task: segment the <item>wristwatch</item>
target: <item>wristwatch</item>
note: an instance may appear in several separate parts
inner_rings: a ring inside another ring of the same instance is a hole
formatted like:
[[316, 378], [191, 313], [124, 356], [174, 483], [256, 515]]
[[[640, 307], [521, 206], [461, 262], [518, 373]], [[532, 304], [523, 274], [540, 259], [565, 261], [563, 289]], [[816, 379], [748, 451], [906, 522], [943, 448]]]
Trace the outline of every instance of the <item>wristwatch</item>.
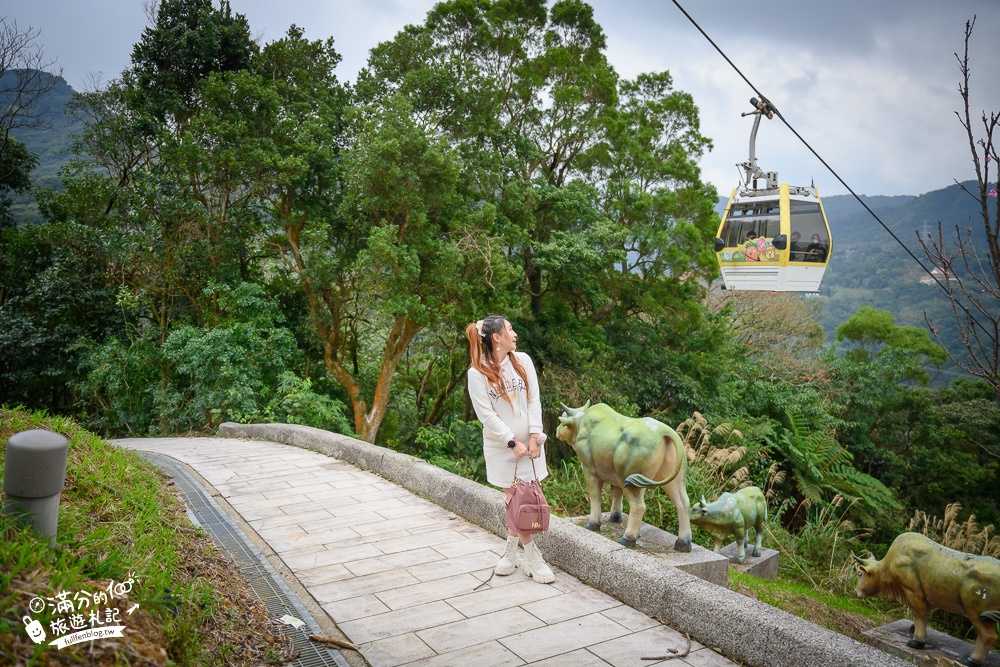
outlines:
[[517, 444], [516, 440], [512, 439], [513, 440], [508, 441], [507, 446], [511, 449], [515, 448]]

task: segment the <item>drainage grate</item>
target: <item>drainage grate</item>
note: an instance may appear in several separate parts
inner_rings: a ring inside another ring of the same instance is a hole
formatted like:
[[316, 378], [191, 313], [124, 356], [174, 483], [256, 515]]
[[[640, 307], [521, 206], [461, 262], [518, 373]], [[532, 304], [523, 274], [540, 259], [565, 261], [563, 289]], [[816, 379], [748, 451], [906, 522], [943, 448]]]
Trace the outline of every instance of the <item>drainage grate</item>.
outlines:
[[279, 618], [287, 614], [302, 619], [306, 625], [296, 629], [281, 625], [281, 631], [292, 640], [297, 657], [288, 664], [292, 667], [350, 667], [339, 651], [322, 646], [309, 639], [310, 634], [324, 634], [315, 620], [268, 562], [266, 557], [206, 492], [204, 488], [175, 460], [168, 456], [139, 450], [138, 453], [170, 475], [187, 502], [189, 515], [195, 524], [202, 527], [218, 544], [222, 550], [232, 556], [254, 592], [264, 603], [271, 618]]

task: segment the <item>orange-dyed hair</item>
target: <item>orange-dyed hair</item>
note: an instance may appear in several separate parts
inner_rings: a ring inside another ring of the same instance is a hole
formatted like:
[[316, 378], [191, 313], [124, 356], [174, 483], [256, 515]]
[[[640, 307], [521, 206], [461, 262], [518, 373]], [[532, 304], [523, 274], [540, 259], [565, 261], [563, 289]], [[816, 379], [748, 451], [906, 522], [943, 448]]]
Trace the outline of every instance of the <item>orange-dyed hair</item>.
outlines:
[[[480, 371], [487, 379], [488, 385], [496, 390], [509, 404], [511, 400], [505, 391], [501, 367], [493, 358], [493, 334], [503, 334], [507, 320], [501, 315], [489, 315], [483, 321], [482, 329], [484, 335], [479, 335], [475, 322], [469, 324], [466, 328], [466, 333], [470, 346], [470, 367]], [[508, 355], [515, 372], [524, 382], [530, 399], [532, 389], [528, 383], [527, 374], [516, 356], [512, 352]]]

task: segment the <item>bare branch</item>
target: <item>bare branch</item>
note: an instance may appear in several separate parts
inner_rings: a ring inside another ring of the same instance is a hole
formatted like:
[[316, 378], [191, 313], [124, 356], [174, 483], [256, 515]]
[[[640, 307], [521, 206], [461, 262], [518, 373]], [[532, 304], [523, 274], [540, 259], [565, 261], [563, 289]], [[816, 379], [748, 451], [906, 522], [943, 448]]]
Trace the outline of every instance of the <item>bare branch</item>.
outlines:
[[42, 97], [51, 90], [61, 75], [61, 69], [54, 73], [46, 72], [56, 61], [47, 61], [37, 40], [41, 31], [31, 27], [20, 29], [16, 22], [0, 16], [0, 159], [7, 148], [10, 131], [14, 129], [46, 127], [45, 116], [48, 109], [41, 104]]
[[[990, 164], [997, 161], [994, 136], [1000, 117], [996, 112], [982, 114], [983, 136], [977, 137], [974, 131], [970, 106], [970, 72], [969, 47], [975, 22], [974, 18], [965, 25], [964, 49], [961, 55], [955, 53], [961, 75], [959, 93], [963, 101], [962, 110], [955, 113], [965, 130], [979, 192], [973, 192], [961, 182], [958, 186], [977, 201], [986, 240], [985, 257], [975, 245], [971, 221], [964, 231], [955, 225], [954, 253], [946, 248], [941, 222], [938, 223], [938, 239], [919, 239], [927, 258], [945, 273], [945, 292], [951, 303], [953, 315], [969, 358], [961, 360], [949, 351], [949, 356], [959, 368], [986, 381], [994, 388], [996, 398], [1000, 403], [1000, 209], [994, 222], [990, 220], [989, 204]], [[925, 312], [925, 321], [938, 343], [942, 343], [938, 330]]]

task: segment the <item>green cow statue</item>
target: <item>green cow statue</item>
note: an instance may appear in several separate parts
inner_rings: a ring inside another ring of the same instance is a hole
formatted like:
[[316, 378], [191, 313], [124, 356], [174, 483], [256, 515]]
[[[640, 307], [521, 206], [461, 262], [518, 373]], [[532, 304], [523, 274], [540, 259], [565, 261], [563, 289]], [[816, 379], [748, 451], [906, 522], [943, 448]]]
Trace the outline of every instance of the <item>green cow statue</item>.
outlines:
[[907, 645], [912, 648], [923, 649], [926, 641], [926, 630], [929, 611], [934, 608], [965, 615], [971, 622], [977, 633], [977, 640], [970, 656], [962, 661], [963, 666], [977, 667], [984, 663], [997, 636], [995, 623], [1000, 622], [1000, 560], [986, 556], [969, 554], [947, 548], [918, 533], [908, 532], [897, 536], [882, 561], [876, 560], [873, 555], [863, 559], [851, 554], [858, 563], [856, 593], [859, 597], [880, 596], [908, 605], [912, 610], [914, 619], [913, 634]]
[[620, 542], [626, 546], [635, 546], [645, 509], [644, 495], [647, 487], [662, 486], [676, 506], [679, 521], [678, 536], [673, 548], [679, 552], [691, 552], [690, 502], [686, 490], [687, 455], [683, 442], [672, 428], [652, 418], [627, 418], [601, 402], [592, 406], [589, 401], [582, 408], [570, 408], [565, 405], [556, 436], [571, 445], [578, 454], [587, 486], [591, 510], [586, 528], [599, 532], [602, 520], [601, 492], [605, 482], [612, 487], [611, 522], [621, 522], [623, 495], [628, 497], [630, 508], [628, 523]]
[[745, 548], [748, 543], [750, 528], [755, 530], [755, 543], [752, 555], [758, 558], [761, 554], [763, 527], [767, 519], [767, 507], [763, 492], [757, 486], [749, 486], [734, 493], [724, 492], [713, 503], [708, 503], [703, 495], [700, 502], [691, 508], [691, 522], [708, 532], [713, 539], [715, 553], [719, 553], [726, 539], [731, 535], [735, 535], [738, 547], [738, 562], [742, 564], [745, 560]]

